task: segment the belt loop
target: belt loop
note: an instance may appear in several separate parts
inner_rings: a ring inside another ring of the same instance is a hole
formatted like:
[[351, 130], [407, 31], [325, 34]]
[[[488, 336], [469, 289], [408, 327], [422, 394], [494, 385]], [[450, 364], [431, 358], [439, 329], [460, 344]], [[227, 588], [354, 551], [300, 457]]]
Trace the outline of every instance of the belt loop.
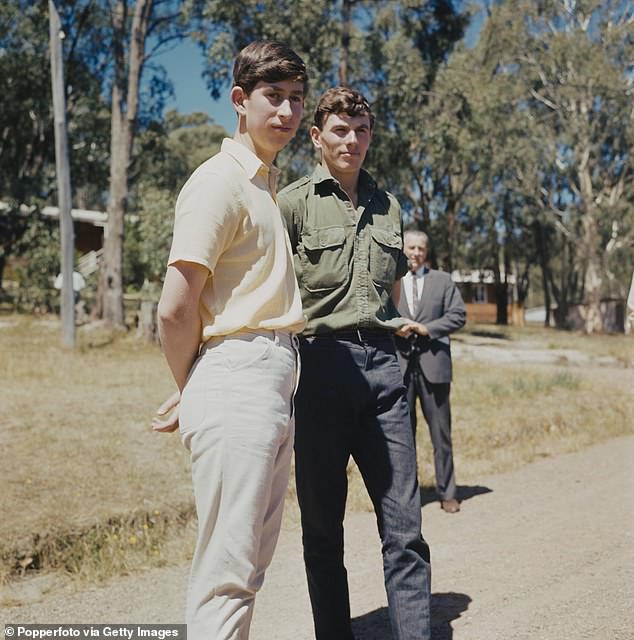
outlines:
[[276, 346], [278, 346], [280, 345], [280, 341], [278, 331], [274, 329], [273, 331], [274, 337], [274, 342]]

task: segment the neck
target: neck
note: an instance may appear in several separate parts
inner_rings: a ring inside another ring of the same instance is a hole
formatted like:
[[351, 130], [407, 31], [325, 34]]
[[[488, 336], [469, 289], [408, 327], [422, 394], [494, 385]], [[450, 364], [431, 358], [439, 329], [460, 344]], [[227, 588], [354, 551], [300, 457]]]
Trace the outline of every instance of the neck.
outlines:
[[342, 188], [350, 198], [356, 208], [358, 201], [358, 187], [360, 172], [360, 170], [355, 172], [346, 172], [344, 173], [335, 171], [325, 163], [323, 163], [324, 168], [328, 171], [331, 176], [338, 181]]
[[275, 160], [276, 152], [265, 150], [257, 146], [242, 123], [242, 118], [239, 123], [234, 134], [233, 139], [249, 149], [269, 168]]

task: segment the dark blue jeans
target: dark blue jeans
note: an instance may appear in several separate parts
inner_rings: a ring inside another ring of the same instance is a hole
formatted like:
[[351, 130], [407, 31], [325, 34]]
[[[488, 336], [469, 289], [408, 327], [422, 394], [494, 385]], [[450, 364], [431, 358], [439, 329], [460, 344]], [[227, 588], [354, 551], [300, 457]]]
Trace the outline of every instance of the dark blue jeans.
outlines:
[[347, 491], [346, 469], [350, 456], [355, 460], [374, 506], [382, 546], [384, 575], [393, 640], [430, 640], [430, 566], [429, 549], [421, 534], [421, 506], [417, 476], [415, 447], [410, 422], [405, 388], [390, 333], [364, 340], [338, 340], [330, 337], [300, 338], [302, 373], [296, 400], [296, 482], [302, 521], [304, 556], [317, 640], [352, 640], [347, 576], [343, 556], [343, 523]]

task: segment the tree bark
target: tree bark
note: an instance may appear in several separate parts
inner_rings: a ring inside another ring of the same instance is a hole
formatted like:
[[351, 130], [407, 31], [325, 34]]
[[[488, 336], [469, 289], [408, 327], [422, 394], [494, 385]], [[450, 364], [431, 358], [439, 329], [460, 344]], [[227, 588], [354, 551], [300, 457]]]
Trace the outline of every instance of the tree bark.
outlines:
[[584, 276], [585, 306], [585, 333], [590, 334], [603, 330], [603, 319], [601, 311], [601, 290], [602, 286], [601, 265], [596, 249], [598, 233], [595, 215], [587, 212], [583, 219], [583, 243], [582, 247], [586, 265]]
[[550, 270], [549, 265], [542, 227], [539, 221], [535, 221], [533, 225], [535, 243], [541, 269], [545, 311], [545, 315], [544, 326], [549, 328], [551, 316], [551, 303], [549, 285], [549, 274]]
[[351, 21], [351, 6], [354, 0], [342, 0], [341, 23], [341, 49], [339, 67], [338, 72], [340, 85], [346, 86], [348, 82], [348, 68], [349, 52]]
[[108, 223], [104, 245], [103, 264], [99, 284], [100, 289], [99, 298], [100, 314], [108, 326], [115, 329], [125, 329], [123, 298], [123, 264], [124, 220], [128, 195], [128, 177], [138, 109], [140, 81], [144, 63], [146, 38], [149, 20], [153, 7], [153, 0], [136, 0], [132, 22], [128, 61], [126, 66], [125, 48], [126, 4], [123, 0], [118, 1], [112, 15], [115, 71], [112, 92], [111, 137], [110, 180], [110, 195], [108, 205]]

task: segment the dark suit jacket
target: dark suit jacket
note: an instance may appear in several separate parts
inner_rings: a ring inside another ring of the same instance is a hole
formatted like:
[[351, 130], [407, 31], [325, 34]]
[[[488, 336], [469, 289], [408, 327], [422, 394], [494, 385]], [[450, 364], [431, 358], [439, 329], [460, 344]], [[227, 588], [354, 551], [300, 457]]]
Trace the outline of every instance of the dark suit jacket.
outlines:
[[411, 315], [404, 290], [402, 287], [398, 309], [402, 317], [414, 320], [425, 325], [429, 332], [429, 337], [418, 336], [407, 339], [396, 337], [397, 352], [402, 371], [404, 375], [408, 367], [418, 364], [427, 380], [432, 383], [450, 383], [452, 378], [452, 370], [450, 345], [437, 339], [446, 336], [464, 326], [466, 319], [465, 305], [458, 289], [448, 273], [431, 269], [425, 276], [422, 294], [415, 313]]

